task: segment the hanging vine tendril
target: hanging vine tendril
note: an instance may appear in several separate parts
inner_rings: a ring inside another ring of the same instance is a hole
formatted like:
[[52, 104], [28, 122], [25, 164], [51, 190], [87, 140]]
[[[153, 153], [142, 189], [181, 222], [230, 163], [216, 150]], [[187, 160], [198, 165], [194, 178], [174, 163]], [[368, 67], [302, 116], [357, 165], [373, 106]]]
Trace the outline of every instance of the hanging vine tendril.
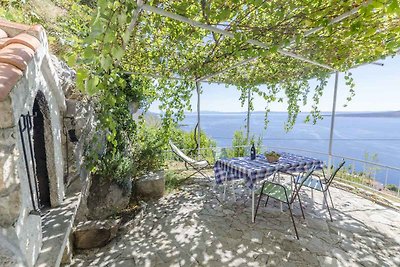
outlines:
[[[213, 33], [203, 29], [149, 12], [137, 12], [138, 6], [132, 1], [123, 0], [115, 1], [98, 0], [89, 33], [71, 55], [69, 63], [78, 63], [77, 82], [79, 88], [91, 95], [107, 95], [107, 90], [113, 90], [114, 80], [105, 78], [104, 74], [114, 74], [121, 71], [125, 71], [142, 75], [154, 75], [151, 86], [146, 85], [146, 90], [151, 99], [160, 101], [160, 108], [163, 112], [163, 125], [167, 128], [183, 118], [185, 110], [190, 109], [190, 98], [194, 89], [194, 79], [221, 72], [220, 75], [213, 76], [209, 81], [229, 84], [237, 86], [241, 93], [240, 100], [243, 106], [247, 98], [247, 89], [266, 100], [266, 126], [271, 103], [277, 101], [287, 103], [288, 118], [284, 128], [289, 131], [293, 126], [302, 107], [312, 101], [312, 110], [306, 120], [314, 123], [321, 118], [318, 105], [331, 71], [282, 54], [283, 48], [309, 59], [326, 64], [333, 68], [343, 72], [356, 65], [375, 60], [385, 56], [394, 54], [400, 46], [400, 33], [398, 29], [399, 3], [395, 0], [372, 1], [354, 0], [351, 5], [346, 1], [323, 1], [299, 0], [277, 1], [253, 1], [245, 2], [216, 0], [212, 2], [204, 1], [195, 2], [187, 1], [149, 0], [147, 4], [157, 8], [184, 16], [192, 20], [230, 31], [232, 36]], [[354, 97], [354, 81], [350, 73], [345, 73], [345, 80], [349, 90], [348, 102]], [[355, 14], [335, 24], [330, 24], [331, 20], [355, 8], [359, 8]], [[309, 79], [317, 78], [318, 83], [311, 98]], [[240, 64], [223, 72], [226, 67], [252, 58], [247, 64]], [[320, 27], [319, 31], [304, 38], [304, 32]], [[266, 83], [267, 89], [263, 91], [257, 87]], [[169, 80], [173, 77], [179, 77], [182, 81]], [[254, 110], [252, 98], [249, 107]], [[282, 10], [283, 2], [287, 8]]]

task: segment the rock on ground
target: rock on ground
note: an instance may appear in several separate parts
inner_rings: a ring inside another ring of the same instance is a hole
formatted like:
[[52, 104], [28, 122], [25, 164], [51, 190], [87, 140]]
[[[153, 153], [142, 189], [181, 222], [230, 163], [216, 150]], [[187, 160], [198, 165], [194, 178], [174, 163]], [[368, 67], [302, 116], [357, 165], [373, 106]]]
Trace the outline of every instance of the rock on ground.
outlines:
[[91, 185], [89, 190], [89, 194], [87, 199], [88, 215], [89, 219], [96, 220], [104, 220], [110, 216], [115, 214], [126, 208], [129, 203], [131, 192], [131, 184], [126, 188], [122, 188], [118, 185], [109, 179], [96, 176], [93, 176]]
[[140, 177], [136, 183], [136, 191], [139, 197], [145, 200], [155, 199], [159, 199], [160, 198], [164, 195], [165, 187], [165, 183], [164, 172], [160, 172], [154, 173], [150, 173], [144, 176]]
[[112, 221], [111, 219], [107, 221], [88, 221], [84, 223], [79, 223], [74, 231], [74, 247], [77, 249], [86, 249], [102, 247], [105, 245], [116, 236], [119, 226], [119, 221], [117, 220]]

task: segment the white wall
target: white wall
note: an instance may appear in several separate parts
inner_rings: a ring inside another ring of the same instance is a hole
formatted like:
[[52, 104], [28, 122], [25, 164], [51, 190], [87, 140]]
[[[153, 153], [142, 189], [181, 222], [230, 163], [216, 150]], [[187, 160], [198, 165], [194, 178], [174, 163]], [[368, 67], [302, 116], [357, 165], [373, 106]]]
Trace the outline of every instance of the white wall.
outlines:
[[[14, 249], [14, 255], [23, 255], [24, 259], [20, 259], [20, 263], [25, 261], [28, 266], [33, 266], [40, 251], [42, 241], [41, 220], [40, 215], [32, 213], [33, 208], [26, 169], [23, 154], [21, 137], [19, 132], [18, 123], [21, 114], [32, 113], [33, 106], [36, 95], [39, 90], [43, 93], [49, 106], [51, 121], [51, 132], [53, 143], [52, 154], [47, 157], [49, 174], [51, 203], [53, 207], [61, 204], [64, 197], [63, 168], [62, 130], [61, 115], [65, 108], [65, 101], [63, 93], [58, 83], [55, 72], [51, 65], [47, 50], [47, 39], [42, 36], [41, 41], [43, 45], [37, 50], [34, 58], [28, 65], [23, 76], [10, 93], [7, 101], [11, 100], [11, 106], [13, 119], [9, 128], [1, 129], [0, 139], [0, 164], [3, 159], [3, 167], [6, 166], [0, 175], [0, 180], [13, 190], [7, 199], [0, 197], [4, 211], [17, 212], [17, 220], [12, 224], [3, 224], [0, 232], [10, 245], [7, 250]], [[28, 158], [31, 171], [33, 172], [32, 163], [29, 153]], [[26, 131], [24, 135], [26, 145], [28, 145]], [[5, 119], [0, 126], [5, 126]], [[6, 102], [0, 109], [4, 110]], [[33, 182], [33, 173], [31, 173], [31, 179]], [[11, 214], [11, 220], [15, 214]]]

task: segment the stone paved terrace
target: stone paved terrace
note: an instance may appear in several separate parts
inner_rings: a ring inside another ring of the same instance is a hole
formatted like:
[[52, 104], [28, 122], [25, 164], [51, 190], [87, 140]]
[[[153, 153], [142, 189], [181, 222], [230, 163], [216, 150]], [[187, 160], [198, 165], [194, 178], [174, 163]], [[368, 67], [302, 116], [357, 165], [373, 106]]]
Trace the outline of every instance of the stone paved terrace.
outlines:
[[197, 178], [190, 181], [179, 191], [148, 205], [142, 219], [136, 223], [132, 221], [120, 230], [120, 235], [105, 247], [75, 255], [73, 266], [255, 266], [400, 266], [400, 213], [345, 191], [332, 188], [332, 195], [337, 209], [333, 211], [334, 223], [330, 222], [326, 210], [322, 209], [320, 192], [314, 194], [315, 200], [313, 205], [309, 191], [303, 189], [302, 199], [306, 209], [306, 220], [302, 219], [299, 207], [295, 207], [295, 219], [299, 232], [300, 240], [296, 240], [288, 211], [281, 212], [278, 202], [270, 201], [267, 208], [262, 208], [259, 212], [255, 223], [251, 222], [250, 200], [244, 195], [235, 202], [228, 198], [226, 202], [221, 202], [221, 195], [215, 194], [211, 184]]

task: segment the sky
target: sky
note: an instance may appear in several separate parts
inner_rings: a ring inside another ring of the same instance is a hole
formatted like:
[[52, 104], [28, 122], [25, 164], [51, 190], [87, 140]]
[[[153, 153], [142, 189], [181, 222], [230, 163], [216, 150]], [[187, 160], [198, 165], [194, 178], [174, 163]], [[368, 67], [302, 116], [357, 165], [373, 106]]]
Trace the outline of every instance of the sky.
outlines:
[[[344, 105], [347, 101], [346, 99], [349, 95], [349, 89], [345, 84], [344, 73], [340, 73], [337, 100], [336, 111], [343, 111], [351, 112], [362, 111], [391, 111], [400, 110], [400, 56], [393, 57], [395, 58], [390, 57], [384, 60], [377, 61], [385, 66], [381, 66], [372, 64], [361, 66], [355, 69], [351, 70], [355, 84], [355, 95], [345, 108]], [[236, 112], [242, 112], [247, 111], [247, 106], [241, 107], [239, 99], [240, 93], [234, 86], [227, 87], [222, 84], [214, 84], [202, 83], [203, 92], [201, 96], [201, 111]], [[333, 98], [334, 84], [334, 73], [329, 80], [319, 104], [320, 111], [331, 111]], [[266, 102], [260, 97], [255, 95], [254, 104], [254, 111], [265, 111]], [[287, 105], [284, 103], [274, 103], [270, 105], [271, 111], [286, 111]], [[311, 99], [316, 82], [311, 79], [311, 90], [309, 96], [309, 104], [301, 109], [304, 113], [311, 109]], [[196, 111], [197, 95], [194, 93], [191, 100], [192, 107], [192, 111]], [[150, 111], [159, 113], [157, 101], [150, 107]]]

